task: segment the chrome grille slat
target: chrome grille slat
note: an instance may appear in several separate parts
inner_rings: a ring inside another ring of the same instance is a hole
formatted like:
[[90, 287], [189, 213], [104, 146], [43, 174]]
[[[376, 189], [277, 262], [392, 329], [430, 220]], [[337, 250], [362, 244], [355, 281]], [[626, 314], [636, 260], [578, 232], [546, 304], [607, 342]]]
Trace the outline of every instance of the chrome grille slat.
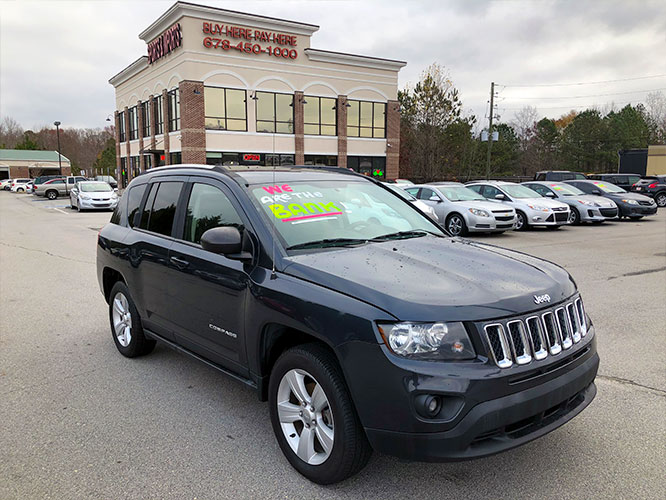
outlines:
[[581, 330], [582, 337], [585, 337], [587, 333], [587, 327], [584, 309], [583, 308], [582, 299], [581, 301], [580, 297], [575, 300], [576, 312]]
[[486, 325], [484, 329], [490, 345], [491, 347], [491, 352], [495, 360], [495, 363], [501, 368], [507, 368], [512, 366], [513, 362], [511, 358], [511, 352], [505, 335], [504, 328], [502, 324], [497, 323], [495, 324]]
[[544, 333], [541, 322], [538, 316], [533, 316], [526, 319], [526, 322], [529, 333], [535, 360], [539, 360], [544, 359], [548, 354], [546, 340], [544, 336]]
[[562, 349], [569, 349], [573, 344], [572, 336], [565, 309], [562, 307], [555, 309], [555, 314], [560, 334], [560, 338], [562, 339]]
[[543, 314], [542, 319], [545, 332], [549, 347], [549, 351], [551, 355], [556, 355], [562, 351], [559, 329], [553, 313], [549, 311], [549, 312]]
[[582, 338], [580, 331], [580, 324], [577, 316], [575, 311], [575, 307], [574, 303], [570, 303], [566, 305], [567, 316], [571, 329], [573, 342], [576, 343], [580, 342]]
[[519, 320], [507, 322], [507, 327], [512, 347], [512, 351], [517, 364], [521, 365], [529, 363], [532, 359], [530, 351], [529, 343], [526, 337], [523, 322]]

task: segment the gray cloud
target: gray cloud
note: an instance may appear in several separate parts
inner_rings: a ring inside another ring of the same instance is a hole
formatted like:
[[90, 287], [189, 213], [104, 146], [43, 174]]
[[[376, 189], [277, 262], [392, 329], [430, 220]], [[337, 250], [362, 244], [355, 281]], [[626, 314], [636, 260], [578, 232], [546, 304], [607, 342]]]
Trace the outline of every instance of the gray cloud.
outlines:
[[[465, 108], [483, 119], [491, 80], [503, 84], [541, 84], [619, 79], [666, 73], [663, 57], [666, 35], [666, 6], [663, 2], [591, 1], [396, 1], [266, 1], [200, 1], [208, 5], [317, 24], [321, 27], [311, 41], [317, 48], [405, 60], [409, 64], [400, 73], [400, 84], [415, 83], [423, 70], [434, 61], [446, 67], [460, 92]], [[145, 45], [137, 35], [171, 5], [172, 1], [131, 2], [127, 1], [79, 2], [49, 1], [0, 2], [0, 115], [11, 115], [27, 128], [60, 120], [66, 125], [101, 127], [114, 107], [114, 93], [108, 79], [145, 52]], [[666, 87], [666, 78], [574, 87], [499, 88], [498, 108], [504, 118], [509, 118], [518, 107], [536, 105], [542, 115], [559, 116], [570, 106], [641, 100], [646, 94], [556, 100], [552, 97], [609, 93]], [[542, 97], [530, 101], [524, 97]]]

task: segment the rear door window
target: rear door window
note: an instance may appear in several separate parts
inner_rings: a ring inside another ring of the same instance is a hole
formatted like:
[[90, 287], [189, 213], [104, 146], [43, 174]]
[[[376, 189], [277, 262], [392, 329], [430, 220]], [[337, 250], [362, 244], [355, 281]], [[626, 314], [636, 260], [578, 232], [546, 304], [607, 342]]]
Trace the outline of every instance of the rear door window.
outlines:
[[484, 186], [482, 185], [469, 185], [471, 186], [466, 186], [468, 187], [472, 190], [482, 195], [484, 194]]
[[150, 193], [141, 217], [140, 227], [149, 231], [168, 236], [172, 235], [171, 234], [177, 203], [183, 183], [181, 182], [161, 182], [152, 184]]

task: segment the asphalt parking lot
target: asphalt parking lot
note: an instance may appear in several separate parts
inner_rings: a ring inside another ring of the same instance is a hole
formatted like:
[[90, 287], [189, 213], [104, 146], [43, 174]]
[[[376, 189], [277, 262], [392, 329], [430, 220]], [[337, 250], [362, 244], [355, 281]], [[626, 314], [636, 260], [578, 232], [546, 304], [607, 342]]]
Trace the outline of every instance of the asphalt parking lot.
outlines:
[[666, 210], [639, 222], [629, 221], [478, 237], [474, 239], [526, 252], [555, 262], [567, 268], [577, 282], [596, 328], [601, 361], [597, 398], [587, 410], [560, 429], [525, 446], [500, 455], [469, 462], [442, 464], [411, 463], [376, 454], [362, 473], [338, 485], [323, 487], [308, 482], [289, 466], [272, 434], [267, 408], [249, 388], [196, 361], [159, 345], [151, 356], [132, 360], [119, 356], [111, 338], [106, 305], [98, 287], [95, 271], [95, 247], [98, 229], [110, 219], [110, 213], [78, 213], [68, 208], [68, 199], [51, 201], [1, 192], [0, 201], [0, 499], [49, 498], [199, 498], [435, 498], [439, 499], [584, 498], [663, 498], [666, 487], [666, 363]]

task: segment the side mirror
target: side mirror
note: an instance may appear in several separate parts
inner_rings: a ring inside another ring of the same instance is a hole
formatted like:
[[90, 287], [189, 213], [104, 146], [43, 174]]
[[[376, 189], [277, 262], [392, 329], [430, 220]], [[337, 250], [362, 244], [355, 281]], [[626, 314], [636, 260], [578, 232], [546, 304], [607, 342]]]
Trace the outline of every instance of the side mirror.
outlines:
[[118, 188], [116, 187], [112, 189], [115, 191], [113, 192], [118, 192]]
[[204, 250], [223, 255], [230, 259], [239, 260], [251, 259], [252, 255], [248, 252], [242, 252], [242, 240], [240, 232], [237, 227], [229, 226], [211, 228], [204, 232], [201, 238], [201, 245]]
[[545, 196], [550, 198], [554, 198], [556, 197], [555, 193], [549, 191], [549, 192], [546, 193]]
[[499, 200], [503, 200], [505, 199], [505, 195], [500, 193], [500, 194], [495, 195], [495, 199]]
[[437, 195], [434, 195], [429, 198], [429, 201], [438, 202], [438, 203], [442, 201]]

